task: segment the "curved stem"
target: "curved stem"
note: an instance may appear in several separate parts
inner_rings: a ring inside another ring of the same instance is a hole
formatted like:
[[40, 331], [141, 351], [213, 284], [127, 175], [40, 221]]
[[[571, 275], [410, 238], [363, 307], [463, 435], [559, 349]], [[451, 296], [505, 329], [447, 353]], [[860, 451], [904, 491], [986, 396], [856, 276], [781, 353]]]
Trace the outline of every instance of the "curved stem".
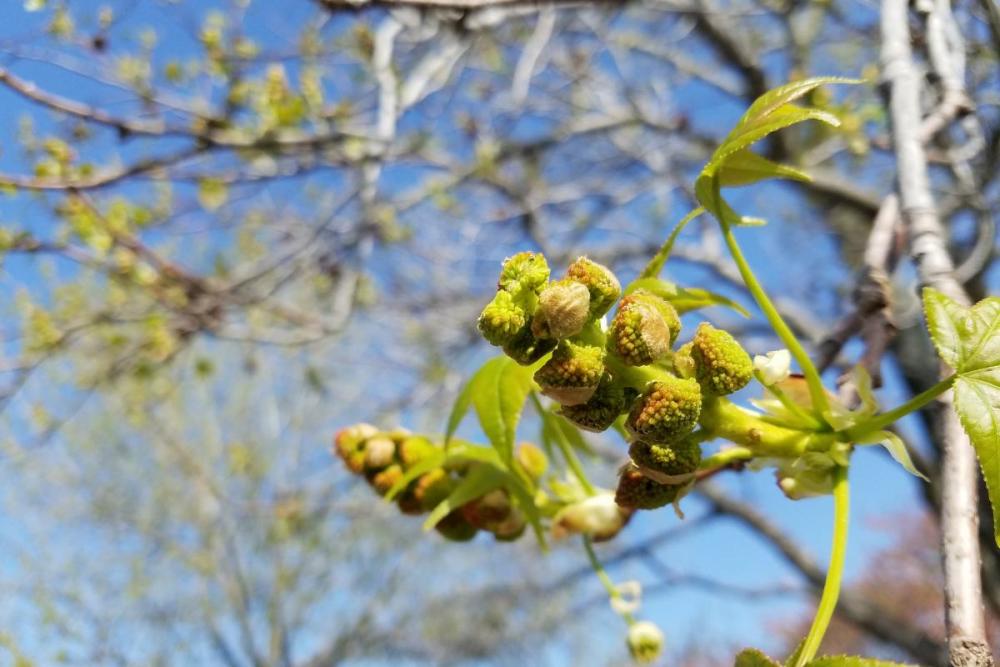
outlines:
[[821, 415], [829, 409], [828, 399], [819, 374], [805, 350], [783, 319], [758, 281], [742, 253], [733, 233], [730, 224], [724, 221], [720, 221], [723, 236], [730, 253], [740, 272], [742, 278], [748, 289], [774, 330], [800, 366], [808, 385], [814, 409]]
[[[552, 428], [554, 439], [570, 470], [575, 476], [586, 493], [591, 496], [596, 495], [596, 490], [590, 482], [579, 459], [571, 446], [567, 441], [559, 427]], [[531, 392], [530, 395], [534, 406], [539, 415], [543, 420], [553, 418], [548, 413], [535, 392]]]
[[[611, 579], [598, 559], [593, 549], [591, 538], [585, 535], [583, 538], [583, 544], [592, 568], [607, 592], [610, 599], [613, 600], [621, 599], [621, 593]], [[628, 625], [632, 625], [634, 621], [632, 614], [627, 612], [621, 614]]]
[[802, 667], [811, 661], [818, 651], [835, 609], [841, 588], [847, 541], [849, 512], [849, 488], [846, 467], [839, 467], [835, 473], [834, 496], [834, 515], [833, 538], [829, 568], [816, 615], [794, 667]]
[[669, 256], [677, 237], [689, 222], [705, 212], [704, 208], [699, 206], [681, 219], [674, 228], [663, 245], [648, 263], [640, 275], [638, 279], [650, 278], [654, 278], [658, 275]]
[[869, 419], [856, 425], [845, 432], [850, 441], [855, 442], [867, 435], [885, 428], [901, 418], [924, 407], [954, 385], [957, 375], [953, 374], [897, 407], [887, 412], [873, 416]]

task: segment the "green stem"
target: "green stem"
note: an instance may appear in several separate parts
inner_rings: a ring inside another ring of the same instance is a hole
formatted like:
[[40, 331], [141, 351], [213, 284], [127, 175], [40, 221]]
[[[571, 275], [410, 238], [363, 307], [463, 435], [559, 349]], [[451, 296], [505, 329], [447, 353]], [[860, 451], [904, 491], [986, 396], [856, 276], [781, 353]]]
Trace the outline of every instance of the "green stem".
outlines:
[[[590, 537], [585, 535], [583, 538], [583, 544], [591, 566], [598, 578], [601, 582], [611, 599], [621, 599], [621, 594], [611, 579], [598, 559], [594, 551]], [[627, 624], [631, 625], [635, 622], [631, 613], [624, 613], [622, 615]]]
[[764, 381], [763, 375], [758, 371], [754, 371], [754, 375], [758, 382], [762, 385], [789, 411], [817, 430], [823, 429], [824, 424], [814, 417], [810, 415], [798, 404], [791, 400], [777, 384], [768, 386]]
[[754, 453], [751, 449], [744, 447], [736, 446], [723, 449], [702, 460], [698, 468], [701, 471], [708, 471], [726, 467], [735, 463], [749, 460], [754, 458]]
[[883, 429], [905, 416], [920, 409], [935, 399], [954, 385], [958, 375], [953, 374], [921, 393], [913, 397], [903, 404], [887, 412], [876, 415], [867, 420], [857, 424], [845, 432], [850, 442], [855, 442], [862, 439], [867, 435]]
[[681, 219], [674, 228], [663, 245], [650, 260], [640, 275], [638, 279], [653, 278], [657, 277], [670, 254], [678, 236], [688, 223], [706, 211], [704, 208], [699, 206]]
[[830, 564], [817, 612], [794, 667], [803, 667], [814, 658], [819, 649], [835, 609], [840, 592], [846, 551], [849, 517], [849, 488], [846, 467], [839, 467], [836, 472], [833, 492], [834, 498], [834, 515], [833, 540], [831, 549]]
[[[555, 441], [569, 468], [587, 494], [591, 496], [596, 495], [596, 490], [587, 477], [583, 467], [573, 448], [567, 441], [558, 426], [552, 429]], [[553, 418], [546, 410], [535, 392], [531, 392], [530, 396], [539, 415], [543, 420]]]
[[836, 439], [836, 434], [829, 432], [822, 433], [811, 430], [801, 430], [775, 424], [767, 421], [759, 414], [736, 405], [724, 397], [714, 397], [704, 401], [699, 422], [704, 429], [715, 437], [722, 438], [751, 450], [758, 457], [795, 458], [809, 451], [826, 451]]
[[805, 350], [781, 316], [760, 284], [742, 253], [729, 223], [719, 220], [725, 242], [746, 286], [776, 333], [798, 363], [807, 381], [814, 410], [821, 416], [829, 409], [828, 399], [819, 374]]

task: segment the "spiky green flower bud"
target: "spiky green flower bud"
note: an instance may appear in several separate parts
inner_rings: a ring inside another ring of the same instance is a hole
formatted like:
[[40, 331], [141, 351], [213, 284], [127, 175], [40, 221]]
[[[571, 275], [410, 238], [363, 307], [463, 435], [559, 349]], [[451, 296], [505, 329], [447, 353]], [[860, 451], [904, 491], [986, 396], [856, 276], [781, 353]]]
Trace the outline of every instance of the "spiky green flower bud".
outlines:
[[610, 346], [626, 364], [637, 366], [648, 365], [667, 356], [681, 329], [680, 319], [672, 305], [657, 296], [642, 290], [637, 290], [622, 299], [620, 306], [610, 326], [608, 338]]
[[405, 438], [397, 447], [397, 453], [399, 458], [403, 465], [404, 470], [408, 470], [418, 463], [432, 456], [438, 452], [439, 448], [427, 438], [422, 436], [415, 435]]
[[517, 450], [516, 457], [517, 461], [528, 475], [536, 481], [544, 475], [548, 467], [548, 458], [543, 450], [533, 444], [525, 442], [520, 444]]
[[663, 649], [664, 639], [662, 631], [654, 624], [648, 621], [640, 621], [632, 624], [629, 628], [627, 639], [627, 644], [630, 654], [635, 661], [642, 664], [654, 662], [660, 655]]
[[543, 393], [563, 405], [579, 405], [588, 401], [594, 394], [605, 371], [604, 363], [605, 351], [601, 347], [578, 344], [563, 339], [559, 344], [552, 356], [535, 374], [534, 378], [541, 388]]
[[657, 444], [642, 440], [636, 440], [630, 445], [629, 456], [636, 465], [642, 468], [669, 476], [675, 476], [688, 475], [696, 470], [701, 461], [701, 448], [699, 444], [690, 439], [681, 439], [671, 444]]
[[378, 494], [383, 497], [402, 477], [404, 469], [398, 464], [392, 464], [371, 476], [370, 482]]
[[593, 320], [602, 316], [609, 311], [612, 306], [618, 299], [621, 293], [621, 286], [615, 275], [606, 267], [585, 257], [580, 257], [569, 266], [567, 272], [567, 277], [586, 286], [590, 295], [589, 310], [589, 319]]
[[454, 510], [436, 524], [435, 529], [448, 540], [459, 542], [467, 542], [474, 538], [479, 529], [467, 522], [460, 510]]
[[700, 324], [692, 341], [691, 355], [696, 366], [696, 378], [706, 393], [714, 395], [728, 395], [746, 386], [752, 377], [753, 365], [749, 355], [729, 333], [716, 328], [707, 323]]
[[376, 471], [393, 463], [396, 451], [396, 443], [390, 438], [384, 435], [378, 435], [367, 440], [365, 444], [365, 467], [367, 471]]
[[588, 321], [590, 309], [590, 295], [586, 286], [573, 280], [563, 279], [548, 284], [540, 293], [538, 299], [538, 308], [531, 323], [532, 333], [539, 338], [561, 339], [575, 335], [581, 331]]
[[633, 405], [626, 422], [626, 428], [633, 434], [640, 438], [659, 443], [668, 443], [684, 436], [691, 432], [697, 423], [701, 410], [702, 395], [699, 384], [694, 380], [665, 376], [662, 380], [651, 382]]
[[621, 414], [626, 412], [638, 393], [633, 389], [617, 383], [609, 373], [604, 373], [594, 393], [587, 402], [579, 405], [571, 406], [564, 405], [558, 410], [561, 415], [582, 429], [594, 432], [601, 432], [609, 428]]
[[544, 254], [525, 251], [516, 254], [506, 259], [503, 264], [498, 282], [498, 289], [504, 291], [515, 293], [522, 290], [529, 290], [537, 293], [549, 278], [550, 272]]
[[556, 347], [557, 341], [553, 339], [537, 338], [533, 335], [529, 327], [525, 327], [513, 340], [503, 346], [504, 353], [519, 364], [525, 366], [533, 364]]
[[496, 346], [502, 346], [513, 340], [528, 323], [528, 316], [522, 308], [515, 303], [511, 294], [505, 291], [498, 291], [493, 299], [483, 310], [477, 322], [477, 326], [480, 332], [487, 341]]
[[634, 465], [628, 464], [622, 469], [615, 495], [615, 501], [620, 507], [638, 510], [645, 510], [656, 509], [671, 503], [675, 500], [680, 489], [684, 485], [668, 485], [660, 484], [648, 478]]

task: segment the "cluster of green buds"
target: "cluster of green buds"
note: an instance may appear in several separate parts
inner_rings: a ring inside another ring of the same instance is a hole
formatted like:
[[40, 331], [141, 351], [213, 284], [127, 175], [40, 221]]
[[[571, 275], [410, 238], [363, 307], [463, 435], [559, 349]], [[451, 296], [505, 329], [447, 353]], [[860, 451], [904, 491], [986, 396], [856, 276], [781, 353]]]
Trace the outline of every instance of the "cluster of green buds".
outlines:
[[543, 393], [560, 404], [559, 414], [583, 429], [600, 433], [622, 418], [630, 439], [630, 462], [621, 472], [616, 497], [619, 506], [629, 509], [652, 509], [676, 501], [689, 485], [701, 460], [700, 443], [706, 433], [696, 433], [704, 407], [746, 386], [754, 373], [750, 357], [730, 334], [703, 322], [689, 342], [674, 350], [682, 329], [679, 313], [666, 298], [650, 290], [634, 289], [622, 297], [609, 323], [604, 319], [621, 295], [620, 282], [608, 268], [583, 256], [573, 262], [562, 279], [551, 280], [548, 265], [541, 254], [524, 252], [507, 259], [503, 264], [496, 294], [480, 315], [478, 325], [485, 338], [523, 366], [538, 363], [549, 355], [533, 377]]
[[[340, 430], [334, 438], [334, 451], [352, 473], [363, 476], [379, 496], [385, 497], [402, 480], [407, 472], [441, 454], [443, 447], [424, 436], [412, 434], [404, 430], [381, 431], [372, 425], [361, 423]], [[454, 509], [435, 526], [435, 530], [451, 541], [469, 541], [480, 531], [491, 532], [498, 541], [513, 541], [525, 534], [526, 522], [522, 512], [513, 504], [507, 490], [495, 489]], [[450, 495], [478, 464], [473, 462], [438, 465], [417, 476], [395, 495], [395, 501], [402, 514], [420, 515], [431, 511]], [[522, 443], [517, 450], [517, 464], [525, 474], [535, 479], [543, 477], [549, 461], [544, 452], [530, 443]]]

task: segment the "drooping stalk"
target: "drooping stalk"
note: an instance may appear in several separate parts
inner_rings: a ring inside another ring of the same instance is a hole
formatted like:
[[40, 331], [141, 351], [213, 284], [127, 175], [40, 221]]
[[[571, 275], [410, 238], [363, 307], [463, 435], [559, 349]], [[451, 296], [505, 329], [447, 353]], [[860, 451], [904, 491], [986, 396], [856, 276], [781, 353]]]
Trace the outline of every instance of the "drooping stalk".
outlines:
[[834, 514], [833, 537], [829, 567], [815, 618], [804, 642], [795, 667], [803, 667], [813, 659], [818, 651], [833, 615], [841, 588], [847, 543], [849, 516], [849, 487], [846, 467], [839, 467], [836, 471], [833, 491], [834, 503]]
[[[583, 535], [583, 544], [591, 566], [600, 581], [607, 592], [610, 600], [618, 600], [622, 597], [620, 592], [611, 579], [598, 559], [593, 549], [592, 542], [589, 536]], [[620, 614], [630, 627], [634, 622], [634, 618], [631, 613], [626, 611]]]

